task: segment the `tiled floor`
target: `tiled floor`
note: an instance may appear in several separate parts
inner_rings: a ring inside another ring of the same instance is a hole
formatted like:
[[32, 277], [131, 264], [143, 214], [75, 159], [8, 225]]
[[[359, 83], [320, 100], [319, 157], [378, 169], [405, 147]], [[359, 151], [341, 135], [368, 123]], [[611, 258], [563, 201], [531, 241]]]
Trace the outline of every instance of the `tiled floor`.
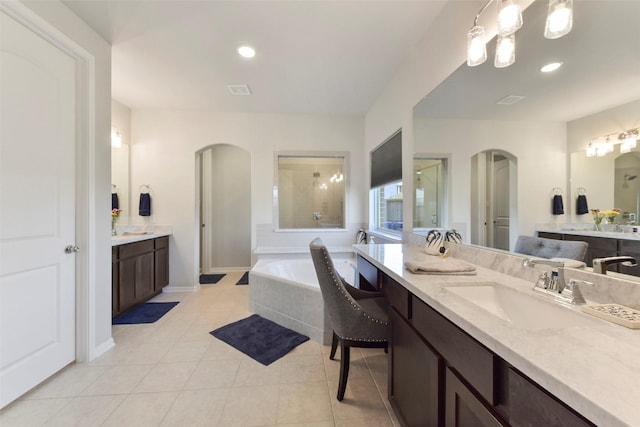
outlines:
[[385, 353], [379, 349], [353, 349], [349, 380], [344, 400], [339, 402], [335, 399], [340, 362], [328, 360], [329, 348], [310, 341], [299, 346], [284, 357], [268, 366], [264, 366], [210, 335], [211, 330], [248, 316], [248, 286], [235, 286], [242, 272], [229, 274], [217, 284], [204, 286], [196, 293], [160, 294], [154, 301], [181, 301], [178, 305], [155, 324], [113, 326], [113, 333], [117, 346], [91, 363], [70, 366], [0, 412], [1, 427], [20, 426], [296, 426], [322, 427], [329, 426], [369, 427], [398, 425], [388, 406], [386, 395], [387, 370]]

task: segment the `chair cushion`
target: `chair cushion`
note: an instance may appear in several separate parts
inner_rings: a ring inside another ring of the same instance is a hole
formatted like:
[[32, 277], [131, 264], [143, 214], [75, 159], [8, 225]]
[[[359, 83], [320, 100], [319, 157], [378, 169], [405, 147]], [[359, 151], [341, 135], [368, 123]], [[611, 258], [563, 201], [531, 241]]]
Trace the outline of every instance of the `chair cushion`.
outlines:
[[527, 236], [520, 235], [515, 244], [514, 252], [548, 259], [555, 258], [566, 258], [581, 261], [583, 261], [588, 247], [588, 243], [579, 241], [569, 241]]

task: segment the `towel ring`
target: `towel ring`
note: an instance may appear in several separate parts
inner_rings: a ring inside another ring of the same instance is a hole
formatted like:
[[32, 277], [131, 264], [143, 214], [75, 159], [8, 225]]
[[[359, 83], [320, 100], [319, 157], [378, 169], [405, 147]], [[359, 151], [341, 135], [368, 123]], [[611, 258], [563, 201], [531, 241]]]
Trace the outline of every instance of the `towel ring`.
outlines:
[[586, 195], [586, 192], [585, 188], [581, 187], [578, 187], [577, 190], [577, 194], [580, 195]]
[[552, 189], [554, 195], [562, 195], [562, 191], [561, 188], [557, 187], [554, 187], [553, 190]]
[[143, 192], [145, 189], [148, 194], [151, 190], [151, 189], [150, 185], [146, 184], [142, 184], [144, 185], [140, 185], [139, 190], [141, 192]]

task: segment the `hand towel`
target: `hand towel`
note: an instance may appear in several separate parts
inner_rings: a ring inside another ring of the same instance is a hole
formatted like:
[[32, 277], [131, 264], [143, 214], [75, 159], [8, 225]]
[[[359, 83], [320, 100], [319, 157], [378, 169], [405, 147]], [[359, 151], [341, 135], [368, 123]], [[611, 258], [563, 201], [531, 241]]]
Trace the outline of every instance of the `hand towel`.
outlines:
[[586, 195], [579, 195], [577, 196], [576, 209], [576, 213], [579, 215], [590, 213], [589, 212], [588, 206], [587, 202]]
[[552, 209], [553, 215], [560, 215], [564, 214], [563, 201], [562, 196], [557, 194], [558, 195], [554, 195], [552, 203]]
[[151, 214], [151, 201], [150, 194], [148, 193], [141, 193], [140, 195], [139, 206], [139, 215], [142, 216], [150, 216]]
[[415, 261], [407, 260], [404, 264], [407, 269], [413, 273], [418, 274], [447, 275], [476, 275], [476, 267], [463, 261], [448, 257], [444, 258], [440, 257], [429, 257], [425, 259]]
[[115, 209], [119, 209], [119, 201], [118, 194], [116, 193], [112, 193], [112, 210]]

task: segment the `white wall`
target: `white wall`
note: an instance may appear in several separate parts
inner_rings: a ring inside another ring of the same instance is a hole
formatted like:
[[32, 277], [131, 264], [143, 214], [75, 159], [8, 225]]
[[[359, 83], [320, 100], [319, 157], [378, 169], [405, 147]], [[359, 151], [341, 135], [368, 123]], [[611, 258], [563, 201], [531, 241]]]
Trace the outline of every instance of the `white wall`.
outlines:
[[567, 208], [564, 215], [551, 215], [551, 201], [554, 187], [562, 188], [565, 195], [565, 208], [567, 189], [565, 183], [567, 172], [565, 158], [566, 125], [562, 123], [547, 122], [492, 121], [436, 119], [414, 119], [414, 148], [416, 152], [443, 152], [451, 154], [451, 185], [453, 197], [448, 224], [465, 224], [469, 234], [472, 213], [471, 196], [471, 158], [479, 152], [487, 150], [501, 150], [509, 152], [517, 158], [517, 190], [518, 234], [534, 235], [535, 223], [544, 222], [567, 222]]
[[88, 330], [89, 342], [83, 344], [88, 348], [79, 350], [93, 360], [112, 345], [111, 332], [111, 278], [110, 187], [110, 133], [111, 111], [111, 50], [109, 44], [101, 38], [65, 6], [59, 1], [23, 1], [25, 5], [93, 56], [95, 69], [95, 80], [92, 87], [95, 110], [88, 123], [81, 123], [88, 129], [92, 137], [82, 148], [86, 161], [82, 161], [80, 167], [87, 171], [89, 180], [79, 185], [87, 185], [88, 200], [82, 200], [79, 207], [81, 215], [88, 215], [88, 229], [80, 231], [87, 236], [87, 247], [80, 248], [88, 258], [88, 265], [83, 266], [80, 274], [78, 294], [80, 298], [88, 300], [88, 307], [82, 306], [77, 318], [82, 319], [80, 327]]
[[[409, 58], [400, 66], [398, 72], [376, 101], [365, 117], [365, 150], [363, 178], [368, 184], [369, 170], [368, 153], [400, 127], [403, 131], [403, 185], [411, 186], [412, 157], [415, 152], [442, 153], [451, 153], [456, 157], [452, 159], [451, 174], [453, 181], [450, 190], [452, 198], [451, 225], [458, 227], [457, 221], [466, 222], [470, 203], [469, 190], [470, 155], [481, 150], [476, 146], [463, 147], [470, 137], [461, 138], [459, 147], [453, 151], [440, 141], [434, 141], [429, 145], [415, 149], [412, 110], [417, 103], [466, 61], [466, 35], [476, 14], [485, 2], [481, 1], [449, 1]], [[499, 146], [490, 147], [490, 128], [485, 129], [489, 138], [484, 137], [480, 145], [489, 148], [499, 148], [516, 154], [518, 158], [519, 192], [518, 221], [520, 234], [532, 234], [535, 222], [544, 222], [550, 219], [550, 197], [548, 192], [556, 186], [567, 188], [567, 169], [566, 140], [560, 141], [562, 129], [551, 124], [549, 129], [535, 129], [535, 134], [545, 138], [552, 134], [552, 139], [536, 140], [523, 136], [505, 141]], [[413, 188], [404, 187], [405, 203], [412, 204]], [[538, 148], [542, 144], [552, 147], [552, 151], [541, 156]], [[404, 224], [410, 224], [411, 209], [404, 208]], [[486, 21], [488, 39], [495, 34], [495, 28], [489, 27], [490, 23]], [[540, 191], [530, 189], [543, 176]], [[528, 6], [533, 1], [522, 1], [522, 7]]]
[[[146, 182], [154, 188], [153, 210], [156, 223], [173, 225], [173, 235], [170, 241], [170, 287], [194, 287], [197, 283], [198, 228], [196, 220], [196, 189], [195, 152], [211, 144], [232, 144], [251, 152], [252, 248], [256, 248], [256, 227], [262, 224], [273, 224], [272, 193], [274, 178], [274, 153], [278, 151], [349, 151], [351, 155], [348, 200], [349, 205], [347, 224], [361, 223], [366, 197], [359, 163], [352, 160], [363, 158], [363, 119], [356, 117], [223, 113], [158, 110], [132, 110], [131, 184], [133, 189]], [[353, 242], [357, 228], [350, 227], [343, 235]], [[278, 233], [283, 240], [293, 233]]]

